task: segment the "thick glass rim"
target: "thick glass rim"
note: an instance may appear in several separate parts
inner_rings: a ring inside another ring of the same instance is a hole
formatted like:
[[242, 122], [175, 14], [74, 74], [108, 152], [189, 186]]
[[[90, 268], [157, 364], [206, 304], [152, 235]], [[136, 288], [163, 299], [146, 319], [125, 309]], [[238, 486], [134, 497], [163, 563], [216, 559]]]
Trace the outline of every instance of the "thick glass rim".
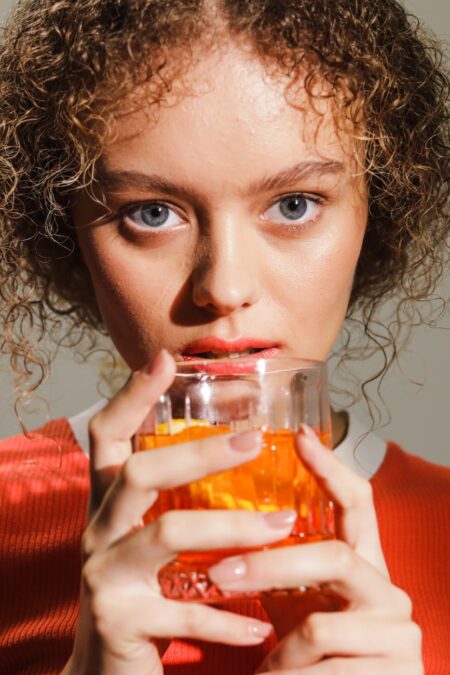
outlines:
[[[292, 372], [309, 370], [312, 371], [319, 371], [326, 366], [326, 361], [322, 361], [311, 359], [307, 359], [300, 357], [278, 356], [262, 358], [243, 356], [232, 359], [228, 358], [194, 359], [185, 361], [177, 361], [176, 364], [177, 369], [175, 377], [180, 378], [197, 377], [203, 374], [207, 376], [222, 377], [228, 377], [253, 376], [274, 374], [284, 372]], [[215, 366], [219, 366], [225, 364], [230, 371], [236, 367], [236, 372], [228, 372], [218, 373], [212, 372]], [[239, 367], [241, 367], [241, 372], [238, 371]]]

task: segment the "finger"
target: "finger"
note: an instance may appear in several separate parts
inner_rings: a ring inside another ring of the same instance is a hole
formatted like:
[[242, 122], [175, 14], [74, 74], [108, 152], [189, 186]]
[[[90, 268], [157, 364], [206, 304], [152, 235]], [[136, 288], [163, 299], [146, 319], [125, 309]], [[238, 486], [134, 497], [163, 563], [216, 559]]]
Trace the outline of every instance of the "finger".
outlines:
[[331, 540], [250, 553], [225, 559], [208, 570], [209, 577], [223, 589], [247, 591], [293, 588], [301, 586], [313, 586], [326, 583], [329, 589], [348, 600], [350, 609], [378, 609], [385, 612], [387, 607], [392, 614], [396, 611], [400, 618], [411, 613], [411, 602], [406, 593], [393, 585], [372, 565], [358, 555], [344, 542], [337, 540]]
[[300, 625], [280, 642], [263, 663], [257, 673], [267, 670], [272, 671], [310, 665], [320, 661], [326, 656], [337, 654], [341, 656], [373, 656], [405, 657], [420, 656], [420, 628], [414, 623], [383, 618], [367, 612], [316, 613], [310, 614]]
[[301, 460], [314, 475], [318, 483], [337, 505], [339, 517], [339, 538], [345, 541], [360, 555], [370, 562], [389, 579], [389, 574], [382, 550], [372, 490], [370, 482], [354, 473], [346, 464], [339, 459], [328, 449], [324, 447], [312, 429], [303, 424], [300, 431], [296, 438], [296, 448]]
[[170, 385], [175, 373], [175, 362], [166, 350], [162, 350], [154, 360], [149, 368], [135, 372], [122, 390], [101, 410], [89, 421], [91, 488], [91, 511], [96, 510], [107, 490], [117, 474], [119, 469], [132, 452], [131, 439], [138, 429], [153, 406]]
[[191, 638], [233, 645], [251, 645], [261, 643], [274, 630], [271, 625], [253, 618], [217, 609], [198, 603], [182, 602], [155, 598], [148, 590], [143, 589], [139, 583], [132, 587], [109, 589], [105, 586], [101, 594], [97, 594], [95, 617], [103, 635], [116, 649], [123, 639], [129, 640], [132, 635], [134, 639], [185, 638]]
[[199, 603], [183, 603], [176, 601], [166, 601], [164, 603], [163, 618], [158, 616], [158, 629], [153, 626], [154, 618], [148, 618], [152, 625], [151, 630], [146, 634], [157, 637], [170, 635], [174, 637], [186, 637], [232, 645], [244, 645], [261, 644], [273, 631], [272, 625], [261, 621], [229, 612], [208, 607]]
[[406, 661], [389, 661], [384, 658], [360, 658], [336, 657], [327, 659], [321, 662], [311, 666], [303, 668], [263, 671], [257, 671], [264, 675], [371, 675], [424, 675], [423, 666], [419, 663], [412, 663], [410, 660]]
[[105, 547], [122, 537], [131, 530], [156, 499], [158, 489], [168, 489], [200, 479], [206, 475], [220, 472], [253, 460], [260, 453], [262, 445], [262, 434], [256, 430], [234, 434], [225, 434], [171, 446], [135, 453], [129, 457], [107, 494], [90, 527], [86, 536], [95, 539], [95, 548]]
[[288, 536], [294, 525], [297, 515], [293, 510], [274, 512], [269, 514], [247, 511], [200, 511], [174, 510], [165, 513], [148, 526], [130, 534], [110, 547], [106, 553], [107, 560], [108, 578], [116, 584], [141, 575], [148, 579], [149, 573], [155, 577], [154, 589], [159, 593], [156, 578], [157, 573], [160, 568], [176, 557], [177, 553], [184, 551], [200, 551], [225, 548], [254, 547], [272, 543]]

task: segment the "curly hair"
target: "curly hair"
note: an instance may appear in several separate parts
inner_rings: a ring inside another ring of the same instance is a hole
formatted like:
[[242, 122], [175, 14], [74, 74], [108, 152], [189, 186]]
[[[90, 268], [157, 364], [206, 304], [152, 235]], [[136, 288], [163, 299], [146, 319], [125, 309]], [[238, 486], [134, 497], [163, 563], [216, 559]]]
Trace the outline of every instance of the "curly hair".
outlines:
[[[4, 332], [0, 343], [20, 381], [29, 380], [29, 393], [38, 387], [49, 370], [51, 357], [37, 346], [44, 334], [73, 345], [87, 334], [95, 345], [96, 336], [106, 334], [87, 269], [81, 258], [71, 221], [70, 204], [77, 190], [90, 190], [95, 182], [96, 167], [121, 101], [143, 85], [156, 106], [171, 92], [174, 81], [192, 64], [194, 46], [211, 44], [214, 33], [245, 39], [264, 64], [288, 75], [292, 84], [300, 78], [311, 98], [317, 82], [327, 82], [331, 97], [353, 117], [355, 137], [363, 141], [369, 202], [367, 229], [354, 279], [347, 319], [359, 317], [367, 337], [384, 348], [376, 328], [375, 311], [388, 296], [399, 296], [397, 323], [401, 325], [401, 310], [409, 300], [424, 300], [432, 295], [448, 258], [449, 135], [448, 80], [443, 64], [443, 52], [396, 0], [169, 0], [22, 0], [4, 28], [0, 44], [0, 291]], [[402, 322], [413, 322], [408, 309]], [[392, 360], [385, 359], [384, 373]]]

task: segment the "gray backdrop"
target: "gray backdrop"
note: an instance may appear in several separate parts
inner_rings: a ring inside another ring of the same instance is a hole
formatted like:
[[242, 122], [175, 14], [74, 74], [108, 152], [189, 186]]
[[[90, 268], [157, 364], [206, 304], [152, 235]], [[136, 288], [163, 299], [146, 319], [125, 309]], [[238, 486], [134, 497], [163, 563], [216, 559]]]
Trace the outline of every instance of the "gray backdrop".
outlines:
[[[384, 401], [392, 416], [391, 422], [377, 432], [380, 436], [398, 442], [407, 450], [432, 461], [450, 466], [450, 455], [448, 448], [450, 407], [449, 402], [450, 362], [449, 337], [444, 316], [436, 329], [424, 327], [415, 329], [411, 342], [401, 358], [401, 369], [396, 366], [386, 379], [382, 390]], [[50, 380], [39, 389], [40, 396], [49, 403], [50, 418], [75, 414], [98, 400], [98, 364], [94, 361], [83, 364], [77, 363], [69, 353], [61, 351], [55, 362]], [[418, 16], [441, 38], [447, 40], [450, 33], [450, 4], [441, 0], [408, 0], [406, 4], [409, 10]], [[16, 433], [19, 428], [12, 407], [13, 395], [9, 365], [7, 357], [0, 357], [0, 404], [3, 411], [0, 421], [0, 438]], [[26, 425], [30, 428], [38, 426], [46, 420], [48, 413], [44, 405], [35, 404], [36, 410], [25, 417]], [[353, 367], [358, 376], [365, 379], [374, 367], [370, 360], [364, 359]], [[14, 3], [10, 0], [0, 0], [0, 23]], [[364, 402], [358, 402], [354, 407], [358, 415], [364, 420], [369, 420]], [[449, 297], [449, 281], [436, 290], [441, 297]], [[334, 384], [338, 386], [343, 382], [340, 378], [333, 378]], [[417, 386], [416, 381], [424, 383], [422, 387]]]

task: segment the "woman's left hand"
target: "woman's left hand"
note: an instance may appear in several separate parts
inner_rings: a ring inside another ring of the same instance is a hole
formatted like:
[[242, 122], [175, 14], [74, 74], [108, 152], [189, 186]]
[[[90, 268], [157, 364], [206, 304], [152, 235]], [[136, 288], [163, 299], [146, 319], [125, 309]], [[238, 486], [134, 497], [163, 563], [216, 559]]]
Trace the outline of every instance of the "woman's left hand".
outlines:
[[345, 610], [336, 612], [312, 612], [282, 638], [256, 672], [283, 675], [424, 675], [422, 656], [422, 635], [419, 627], [412, 619], [412, 601], [405, 592], [391, 583], [381, 546], [371, 484], [356, 474], [322, 445], [312, 430], [304, 425], [296, 440], [297, 450], [301, 459], [336, 505], [338, 539], [250, 553], [226, 559], [208, 571], [212, 580], [225, 590], [267, 590], [273, 588], [291, 588], [323, 584], [347, 601]]

